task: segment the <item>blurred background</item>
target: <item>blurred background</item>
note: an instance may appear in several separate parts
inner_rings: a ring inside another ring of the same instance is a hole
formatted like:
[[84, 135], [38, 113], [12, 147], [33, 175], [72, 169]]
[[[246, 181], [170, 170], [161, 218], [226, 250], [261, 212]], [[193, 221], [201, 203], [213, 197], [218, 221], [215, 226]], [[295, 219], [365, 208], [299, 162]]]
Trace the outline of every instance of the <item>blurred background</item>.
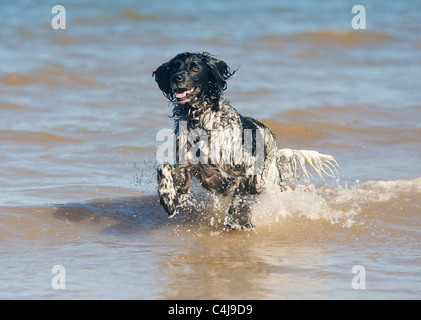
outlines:
[[[421, 55], [421, 0], [388, 1], [234, 0], [191, 1], [147, 0], [0, 1], [0, 237], [2, 248], [0, 297], [57, 297], [49, 285], [52, 264], [64, 264], [73, 274], [73, 291], [67, 290], [67, 297], [204, 298], [357, 297], [350, 287], [352, 265], [363, 264], [371, 274], [371, 289], [365, 297], [393, 297], [397, 290], [406, 298], [419, 297], [419, 194], [421, 171], [421, 92], [420, 87]], [[155, 169], [156, 133], [163, 128], [172, 128], [171, 109], [151, 75], [156, 68], [177, 54], [186, 51], [211, 53], [238, 71], [229, 82], [225, 96], [240, 113], [259, 119], [271, 127], [281, 148], [313, 149], [336, 156], [341, 167], [337, 180], [320, 182], [335, 187], [322, 194], [309, 192], [267, 201], [280, 207], [270, 209], [277, 222], [263, 223], [258, 235], [231, 236], [222, 235], [214, 217], [205, 223], [186, 220], [168, 220], [157, 202]], [[352, 6], [363, 5], [366, 11], [366, 30], [352, 30]], [[59, 4], [65, 8], [66, 29], [54, 29], [52, 7]], [[16, 283], [18, 277], [32, 288], [23, 291]], [[387, 289], [390, 274], [394, 280], [395, 291]], [[101, 270], [101, 280], [90, 282], [96, 275], [95, 270]], [[129, 283], [123, 290], [115, 290], [116, 286]], [[253, 245], [247, 242], [250, 236], [255, 240]]]

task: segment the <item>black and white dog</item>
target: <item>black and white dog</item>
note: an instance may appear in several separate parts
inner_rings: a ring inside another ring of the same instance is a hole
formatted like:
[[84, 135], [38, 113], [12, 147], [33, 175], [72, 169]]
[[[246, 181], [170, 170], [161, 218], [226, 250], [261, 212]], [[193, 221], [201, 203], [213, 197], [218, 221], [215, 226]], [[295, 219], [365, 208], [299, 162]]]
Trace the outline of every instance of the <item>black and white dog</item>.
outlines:
[[282, 180], [296, 174], [299, 169], [308, 178], [306, 164], [310, 166], [320, 175], [324, 173], [330, 175], [337, 164], [333, 157], [310, 150], [277, 149], [274, 135], [264, 124], [252, 118], [242, 116], [221, 96], [226, 87], [226, 81], [236, 72], [230, 70], [226, 63], [207, 53], [181, 53], [155, 70], [153, 75], [163, 93], [173, 104], [173, 116], [175, 120], [176, 154], [175, 167], [166, 162], [157, 169], [158, 189], [160, 202], [170, 217], [174, 215], [182, 195], [190, 191], [192, 177], [196, 177], [202, 186], [214, 193], [230, 197], [229, 204], [225, 214], [225, 224], [233, 228], [247, 229], [253, 227], [250, 206], [247, 197], [262, 192], [267, 185], [275, 185], [281, 188]]

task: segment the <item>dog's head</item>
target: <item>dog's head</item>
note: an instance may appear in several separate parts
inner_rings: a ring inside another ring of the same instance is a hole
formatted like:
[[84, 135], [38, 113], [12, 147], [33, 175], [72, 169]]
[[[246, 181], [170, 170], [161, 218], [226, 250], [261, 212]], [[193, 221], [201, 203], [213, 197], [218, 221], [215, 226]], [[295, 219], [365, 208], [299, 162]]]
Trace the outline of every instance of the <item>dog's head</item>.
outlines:
[[205, 102], [212, 103], [219, 101], [222, 91], [226, 89], [226, 80], [230, 78], [236, 71], [232, 72], [225, 62], [217, 59], [207, 53], [185, 53], [179, 54], [169, 61], [157, 68], [152, 74], [159, 86], [165, 96], [171, 101], [178, 104], [188, 104], [194, 108], [200, 108]]

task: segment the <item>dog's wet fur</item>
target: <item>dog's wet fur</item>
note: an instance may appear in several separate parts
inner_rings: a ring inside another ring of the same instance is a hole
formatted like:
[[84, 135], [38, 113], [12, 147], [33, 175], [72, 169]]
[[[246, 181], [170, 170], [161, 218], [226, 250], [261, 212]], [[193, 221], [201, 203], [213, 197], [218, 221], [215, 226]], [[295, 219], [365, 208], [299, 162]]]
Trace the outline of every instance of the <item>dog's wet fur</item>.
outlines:
[[[259, 194], [269, 184], [281, 187], [283, 169], [290, 168], [293, 161], [299, 161], [302, 169], [306, 163], [325, 172], [323, 168], [335, 158], [328, 155], [323, 155], [314, 151], [296, 150], [286, 149], [278, 150], [274, 136], [264, 124], [252, 118], [240, 115], [223, 97], [223, 92], [227, 87], [226, 81], [232, 77], [235, 72], [230, 69], [226, 63], [207, 53], [186, 53], [179, 54], [156, 69], [153, 73], [155, 79], [163, 93], [173, 104], [173, 110], [172, 115], [175, 121], [175, 132], [177, 139], [177, 160], [174, 167], [167, 163], [160, 166], [157, 171], [158, 187], [160, 202], [170, 217], [175, 214], [182, 195], [189, 192], [192, 178], [196, 177], [202, 186], [213, 193], [230, 197], [229, 205], [225, 214], [225, 224], [232, 228], [246, 229], [253, 228], [249, 199], [251, 195]], [[249, 153], [244, 152], [244, 161], [239, 163], [234, 157], [235, 152], [230, 153], [231, 157], [223, 162], [211, 163], [207, 161], [196, 163], [192, 161], [181, 162], [179, 158], [180, 154], [180, 132], [182, 123], [187, 126], [187, 134], [193, 130], [198, 129], [203, 130], [208, 133], [212, 131], [232, 132], [239, 131], [240, 135], [231, 135], [228, 140], [226, 135], [212, 136], [212, 139], [219, 139], [218, 145], [227, 150], [232, 150], [245, 143], [245, 131], [253, 132], [252, 139], [252, 147]], [[258, 135], [262, 137], [263, 150], [261, 154], [263, 158], [261, 171], [256, 169]], [[286, 157], [288, 152], [292, 150], [292, 156]]]

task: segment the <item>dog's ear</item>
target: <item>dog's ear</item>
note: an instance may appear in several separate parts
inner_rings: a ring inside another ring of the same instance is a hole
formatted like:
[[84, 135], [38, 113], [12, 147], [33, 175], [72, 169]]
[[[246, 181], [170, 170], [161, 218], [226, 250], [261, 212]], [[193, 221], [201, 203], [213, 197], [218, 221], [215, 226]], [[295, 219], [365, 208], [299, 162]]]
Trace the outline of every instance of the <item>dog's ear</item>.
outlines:
[[232, 72], [227, 64], [223, 61], [215, 58], [206, 52], [202, 54], [206, 57], [206, 62], [211, 74], [213, 90], [212, 94], [220, 95], [227, 87], [226, 81], [233, 76], [236, 70]]
[[172, 61], [170, 61], [163, 64], [155, 70], [152, 74], [160, 89], [167, 98], [171, 100], [172, 98], [172, 91], [170, 85], [170, 62]]

